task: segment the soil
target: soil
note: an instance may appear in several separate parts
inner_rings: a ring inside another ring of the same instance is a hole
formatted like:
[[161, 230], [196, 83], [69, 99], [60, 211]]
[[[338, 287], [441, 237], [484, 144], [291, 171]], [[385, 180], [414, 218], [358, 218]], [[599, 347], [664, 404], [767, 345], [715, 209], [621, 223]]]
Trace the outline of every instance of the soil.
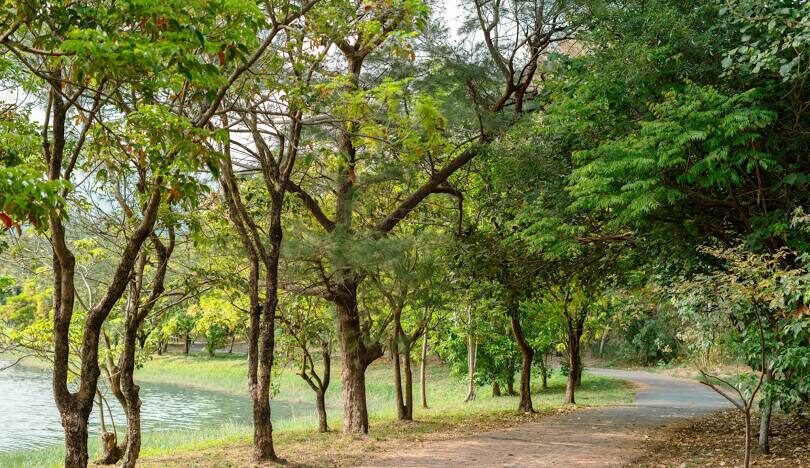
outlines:
[[[641, 466], [713, 467], [719, 466], [730, 467], [742, 466], [743, 460], [744, 417], [736, 409], [676, 423], [656, 431], [646, 446], [647, 454], [636, 461]], [[771, 453], [767, 455], [761, 453], [754, 440], [751, 462], [753, 466], [768, 467], [810, 467], [810, 421], [786, 414], [774, 414], [771, 422], [770, 439]], [[758, 421], [754, 420], [755, 430], [754, 438], [758, 429]]]

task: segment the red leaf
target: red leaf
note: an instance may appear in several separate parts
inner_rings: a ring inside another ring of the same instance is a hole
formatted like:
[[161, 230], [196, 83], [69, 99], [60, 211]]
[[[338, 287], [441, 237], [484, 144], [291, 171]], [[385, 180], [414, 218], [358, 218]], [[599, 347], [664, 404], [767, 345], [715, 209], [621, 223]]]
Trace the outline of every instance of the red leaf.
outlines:
[[0, 212], [0, 221], [2, 221], [5, 226], [5, 230], [11, 228], [14, 224], [13, 220], [4, 212]]

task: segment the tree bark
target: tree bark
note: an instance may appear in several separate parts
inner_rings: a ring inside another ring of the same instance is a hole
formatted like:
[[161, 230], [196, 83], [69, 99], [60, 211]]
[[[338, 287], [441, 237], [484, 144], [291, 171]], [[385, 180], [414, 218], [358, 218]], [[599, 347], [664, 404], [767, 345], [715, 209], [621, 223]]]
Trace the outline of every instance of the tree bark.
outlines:
[[392, 346], [391, 351], [394, 377], [395, 397], [395, 404], [397, 408], [397, 416], [398, 420], [405, 420], [407, 412], [405, 405], [402, 387], [402, 377], [400, 356], [396, 342], [397, 337], [396, 332], [392, 341]]
[[184, 355], [188, 355], [190, 350], [190, 345], [191, 341], [190, 337], [188, 333], [184, 333], [184, 344], [183, 353]]
[[603, 359], [604, 355], [604, 351], [610, 329], [610, 327], [606, 327], [606, 328], [600, 340], [599, 353], [599, 359]]
[[422, 408], [427, 409], [428, 407], [426, 392], [426, 364], [428, 345], [428, 331], [426, 328], [423, 338], [421, 353], [420, 372], [420, 388], [421, 404]]
[[510, 365], [509, 370], [506, 376], [506, 388], [507, 386], [506, 394], [510, 396], [514, 396], [518, 395], [514, 388], [514, 368]]
[[498, 381], [494, 381], [492, 385], [492, 396], [494, 397], [498, 397], [502, 396], [500, 386]]
[[78, 409], [74, 411], [63, 411], [61, 415], [61, 419], [65, 434], [65, 453], [64, 466], [67, 468], [82, 468], [87, 466], [88, 460], [87, 444], [88, 440], [87, 419], [82, 417], [82, 412]]
[[744, 411], [745, 437], [744, 446], [745, 453], [744, 454], [744, 467], [748, 468], [750, 465], [751, 439], [752, 428], [751, 427], [751, 414], [750, 410], [748, 411]]
[[575, 392], [579, 363], [579, 338], [574, 330], [573, 334], [569, 333], [568, 342], [568, 361], [569, 367], [566, 386], [566, 390], [565, 403], [570, 404], [575, 404]]
[[476, 396], [475, 374], [476, 370], [477, 346], [477, 342], [471, 332], [467, 337], [468, 369], [468, 391], [464, 401], [467, 402], [474, 400]]
[[119, 372], [121, 376], [120, 384], [125, 403], [125, 412], [127, 424], [126, 446], [122, 462], [122, 466], [126, 468], [133, 468], [140, 453], [141, 441], [141, 434], [140, 413], [141, 401], [139, 397], [139, 386], [135, 384], [133, 379], [135, 355], [135, 331], [128, 326], [124, 339], [124, 346], [120, 359]]
[[531, 368], [534, 355], [534, 351], [524, 336], [519, 317], [519, 304], [513, 300], [509, 305], [510, 311], [510, 317], [511, 325], [515, 340], [521, 352], [522, 358], [520, 380], [520, 398], [518, 410], [525, 413], [534, 413], [531, 397]]
[[368, 433], [368, 413], [366, 399], [365, 372], [367, 368], [373, 361], [382, 356], [382, 348], [378, 343], [368, 346], [364, 342], [357, 305], [357, 282], [346, 279], [339, 287], [341, 293], [334, 299], [338, 315], [338, 331], [342, 360], [342, 369], [341, 376], [343, 387], [343, 396], [344, 410], [343, 433]]
[[581, 380], [581, 355], [580, 345], [581, 337], [584, 331], [584, 324], [586, 317], [585, 311], [578, 311], [576, 316], [571, 317], [566, 310], [565, 315], [566, 319], [567, 343], [568, 353], [569, 369], [566, 387], [566, 392], [565, 403], [570, 404], [575, 404], [575, 389]]
[[319, 432], [323, 433], [328, 432], [327, 415], [326, 411], [325, 398], [325, 391], [317, 391], [316, 394], [316, 408], [318, 417], [319, 425]]
[[544, 390], [548, 389], [548, 367], [546, 363], [546, 352], [542, 352], [539, 360], [541, 375], [541, 388]]
[[412, 421], [413, 419], [413, 386], [412, 363], [410, 348], [410, 344], [405, 344], [404, 362], [405, 384], [405, 420]]
[[[766, 398], [762, 400], [760, 410], [760, 422], [758, 442], [760, 450], [763, 454], [770, 454], [769, 434], [773, 403], [772, 398]], [[770, 369], [765, 372], [764, 381], [766, 384], [772, 380], [772, 373]]]
[[137, 258], [130, 281], [129, 295], [125, 309], [125, 329], [123, 347], [119, 357], [118, 374], [118, 382], [127, 420], [127, 433], [125, 441], [125, 449], [122, 461], [122, 468], [134, 468], [140, 453], [141, 443], [141, 401], [139, 397], [139, 386], [134, 383], [136, 345], [141, 344], [139, 332], [144, 321], [165, 290], [164, 283], [169, 261], [175, 245], [174, 227], [168, 226], [169, 238], [167, 248], [155, 234], [151, 235], [158, 261], [158, 265], [153, 278], [150, 294], [145, 302], [141, 301], [144, 283], [144, 270], [147, 260], [147, 253], [143, 250]]

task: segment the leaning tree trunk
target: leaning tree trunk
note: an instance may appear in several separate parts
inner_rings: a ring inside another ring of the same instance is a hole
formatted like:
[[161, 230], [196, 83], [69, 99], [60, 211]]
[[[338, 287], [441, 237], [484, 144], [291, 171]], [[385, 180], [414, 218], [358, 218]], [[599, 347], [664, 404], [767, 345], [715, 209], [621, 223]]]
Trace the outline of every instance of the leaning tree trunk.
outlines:
[[422, 408], [427, 409], [428, 407], [426, 393], [426, 364], [428, 345], [428, 331], [426, 328], [423, 338], [421, 354], [420, 371], [420, 390], [421, 402]]
[[531, 397], [531, 370], [534, 353], [534, 349], [530, 346], [523, 333], [519, 318], [519, 312], [516, 304], [512, 304], [510, 313], [511, 325], [514, 336], [522, 356], [520, 380], [520, 398], [518, 410], [526, 413], [530, 413], [534, 412]]

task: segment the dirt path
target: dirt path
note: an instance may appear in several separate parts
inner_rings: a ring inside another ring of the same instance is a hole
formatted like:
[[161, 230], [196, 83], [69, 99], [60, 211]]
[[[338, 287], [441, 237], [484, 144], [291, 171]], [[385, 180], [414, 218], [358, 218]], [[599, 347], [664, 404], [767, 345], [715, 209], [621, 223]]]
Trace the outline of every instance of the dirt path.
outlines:
[[627, 380], [638, 386], [635, 403], [631, 405], [586, 409], [545, 418], [540, 422], [509, 429], [453, 440], [426, 443], [420, 448], [408, 454], [391, 455], [370, 461], [367, 467], [394, 466], [401, 467], [430, 466], [464, 466], [468, 467], [497, 466], [548, 466], [561, 467], [584, 466], [621, 466], [631, 462], [643, 453], [643, 443], [650, 429], [681, 419], [729, 408], [730, 404], [721, 397], [699, 383], [646, 372], [605, 369], [589, 369], [591, 373]]

